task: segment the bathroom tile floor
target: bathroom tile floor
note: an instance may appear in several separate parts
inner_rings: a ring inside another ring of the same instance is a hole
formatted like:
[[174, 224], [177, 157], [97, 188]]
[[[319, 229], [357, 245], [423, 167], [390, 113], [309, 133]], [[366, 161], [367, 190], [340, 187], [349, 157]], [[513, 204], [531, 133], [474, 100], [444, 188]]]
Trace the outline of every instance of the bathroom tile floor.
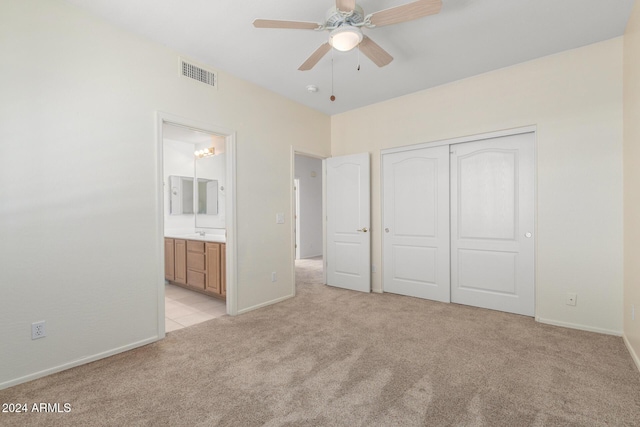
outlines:
[[169, 284], [165, 284], [165, 331], [170, 332], [200, 323], [226, 314], [226, 304], [224, 301], [177, 286]]

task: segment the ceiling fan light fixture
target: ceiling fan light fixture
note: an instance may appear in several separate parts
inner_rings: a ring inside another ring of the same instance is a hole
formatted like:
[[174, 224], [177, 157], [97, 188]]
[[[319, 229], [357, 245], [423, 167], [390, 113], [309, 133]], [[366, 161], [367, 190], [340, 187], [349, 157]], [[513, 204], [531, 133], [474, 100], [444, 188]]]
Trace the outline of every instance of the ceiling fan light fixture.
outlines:
[[348, 25], [335, 28], [330, 34], [329, 42], [334, 49], [346, 52], [356, 47], [363, 39], [363, 34], [359, 28]]

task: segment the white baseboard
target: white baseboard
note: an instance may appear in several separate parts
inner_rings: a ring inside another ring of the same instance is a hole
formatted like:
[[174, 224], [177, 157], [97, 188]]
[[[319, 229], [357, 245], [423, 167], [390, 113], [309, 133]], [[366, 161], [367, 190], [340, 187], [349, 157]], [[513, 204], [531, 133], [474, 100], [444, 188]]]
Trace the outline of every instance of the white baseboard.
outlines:
[[623, 335], [622, 331], [611, 330], [589, 326], [587, 325], [577, 324], [566, 322], [558, 321], [550, 319], [546, 319], [536, 316], [535, 319], [538, 322], [551, 325], [581, 330], [593, 332], [610, 335], [619, 336]]
[[237, 314], [243, 314], [260, 308], [278, 303], [284, 301], [293, 297], [295, 295], [289, 295], [269, 301], [253, 306], [243, 309], [238, 311]]
[[628, 340], [625, 334], [623, 334], [623, 339], [626, 346], [638, 370], [640, 371], [640, 358], [631, 345], [631, 344]]
[[301, 255], [300, 259], [307, 259], [311, 258], [322, 257], [323, 256], [322, 251], [321, 253], [313, 254], [306, 254], [303, 256]]
[[78, 366], [92, 362], [146, 345], [157, 341], [161, 338], [155, 336], [124, 346], [90, 356], [84, 357], [80, 359], [54, 367], [37, 372], [24, 376], [4, 382], [0, 383], [0, 390], [40, 378]]

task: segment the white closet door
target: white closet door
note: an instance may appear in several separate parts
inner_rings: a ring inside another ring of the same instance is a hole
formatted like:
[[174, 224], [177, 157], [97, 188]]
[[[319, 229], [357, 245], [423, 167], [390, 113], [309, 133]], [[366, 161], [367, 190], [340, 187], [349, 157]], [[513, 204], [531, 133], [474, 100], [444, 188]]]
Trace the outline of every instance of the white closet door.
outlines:
[[387, 154], [383, 155], [383, 213], [384, 217], [383, 246], [384, 291], [446, 302], [450, 302], [449, 223], [449, 145]]
[[451, 148], [451, 302], [487, 308], [530, 316], [534, 316], [534, 133], [528, 133], [454, 145]]

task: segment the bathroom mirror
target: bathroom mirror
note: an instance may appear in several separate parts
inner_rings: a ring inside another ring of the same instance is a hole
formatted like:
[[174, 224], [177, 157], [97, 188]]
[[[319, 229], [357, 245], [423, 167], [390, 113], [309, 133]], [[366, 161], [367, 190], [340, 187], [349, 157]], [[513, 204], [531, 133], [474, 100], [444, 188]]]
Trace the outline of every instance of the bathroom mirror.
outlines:
[[218, 181], [210, 179], [198, 178], [198, 215], [218, 215]]
[[190, 177], [178, 176], [173, 176], [169, 176], [169, 186], [170, 214], [175, 215], [194, 214], [194, 179]]
[[197, 228], [225, 228], [225, 194], [226, 156], [224, 152], [217, 153], [223, 149], [219, 147], [216, 155], [202, 158], [197, 158], [195, 162], [195, 175], [197, 179], [197, 207], [195, 217], [195, 224]]

